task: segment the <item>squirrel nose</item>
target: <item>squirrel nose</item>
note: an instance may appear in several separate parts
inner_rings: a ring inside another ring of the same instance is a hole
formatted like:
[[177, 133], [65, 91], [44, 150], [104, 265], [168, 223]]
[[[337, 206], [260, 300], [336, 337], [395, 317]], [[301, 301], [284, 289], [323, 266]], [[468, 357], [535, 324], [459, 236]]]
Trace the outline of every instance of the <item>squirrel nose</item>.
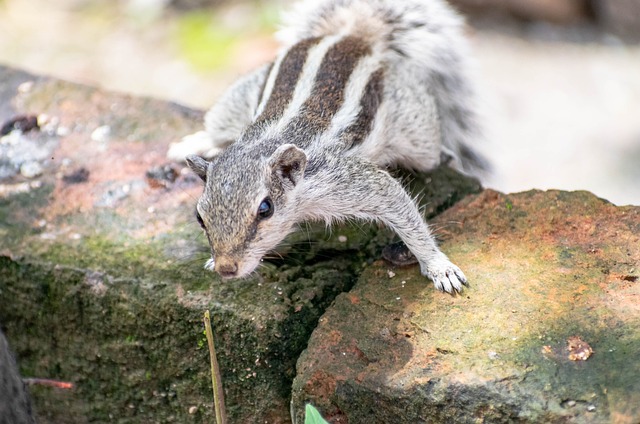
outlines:
[[216, 260], [216, 271], [223, 277], [227, 278], [235, 276], [237, 274], [238, 268], [237, 263], [233, 261], [223, 260]]

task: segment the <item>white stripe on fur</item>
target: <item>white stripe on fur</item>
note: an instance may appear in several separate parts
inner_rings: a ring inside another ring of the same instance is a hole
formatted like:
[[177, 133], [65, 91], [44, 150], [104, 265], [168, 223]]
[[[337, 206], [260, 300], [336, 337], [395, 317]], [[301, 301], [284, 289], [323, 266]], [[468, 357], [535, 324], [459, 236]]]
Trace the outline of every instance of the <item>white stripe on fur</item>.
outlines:
[[340, 133], [354, 123], [361, 108], [361, 101], [364, 94], [364, 90], [369, 81], [372, 74], [380, 68], [381, 55], [374, 53], [364, 57], [360, 60], [351, 74], [345, 88], [344, 101], [342, 105], [333, 118], [330, 127], [322, 136], [322, 143], [334, 141]]
[[267, 132], [268, 136], [275, 136], [285, 129], [292, 119], [299, 115], [301, 107], [311, 94], [317, 74], [325, 56], [330, 49], [332, 47], [344, 37], [344, 35], [334, 35], [325, 37], [316, 45], [311, 48], [309, 52], [294, 92], [292, 100], [287, 106], [281, 119], [272, 127]]
[[275, 81], [280, 69], [281, 64], [287, 53], [289, 49], [285, 49], [279, 53], [271, 69], [266, 82], [257, 108], [253, 117], [254, 121], [263, 112], [264, 108], [270, 97], [274, 87]]

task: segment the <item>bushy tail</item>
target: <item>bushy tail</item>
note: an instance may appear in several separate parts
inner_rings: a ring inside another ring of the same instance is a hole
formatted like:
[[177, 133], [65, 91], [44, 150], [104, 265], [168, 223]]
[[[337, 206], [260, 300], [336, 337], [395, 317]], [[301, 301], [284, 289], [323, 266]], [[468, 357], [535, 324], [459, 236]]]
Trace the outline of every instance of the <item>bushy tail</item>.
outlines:
[[429, 85], [437, 104], [440, 116], [443, 151], [450, 160], [450, 165], [466, 173], [476, 174], [488, 171], [488, 164], [471, 146], [480, 139], [481, 133], [476, 111], [475, 89], [468, 73], [470, 69], [467, 42], [462, 34], [463, 20], [443, 0], [303, 0], [295, 5], [291, 13], [285, 16], [283, 28], [277, 35], [285, 45], [291, 45], [303, 39], [339, 33], [355, 34], [371, 40], [374, 45], [380, 45], [388, 55], [388, 60], [414, 69], [420, 80], [412, 83]]

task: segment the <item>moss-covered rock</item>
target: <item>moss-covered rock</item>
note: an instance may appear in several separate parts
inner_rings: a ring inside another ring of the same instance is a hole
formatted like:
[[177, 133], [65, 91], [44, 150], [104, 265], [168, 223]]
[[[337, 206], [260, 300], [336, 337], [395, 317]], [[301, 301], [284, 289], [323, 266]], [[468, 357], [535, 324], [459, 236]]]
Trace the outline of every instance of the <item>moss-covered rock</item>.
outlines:
[[[508, 195], [488, 191], [467, 198], [436, 218], [435, 226], [444, 238], [442, 249], [464, 270], [472, 286], [457, 297], [435, 292], [414, 267], [393, 269], [379, 261], [365, 271], [351, 291], [340, 295], [321, 319], [298, 363], [292, 394], [297, 422], [301, 423], [304, 402], [313, 402], [332, 423], [511, 422], [639, 422], [640, 413], [640, 207], [617, 207], [586, 192], [537, 191]], [[568, 349], [584, 342], [582, 353]]]
[[[194, 204], [202, 189], [201, 181], [178, 164], [165, 164], [167, 144], [201, 128], [202, 113], [170, 103], [122, 95], [0, 67], [0, 125], [21, 116], [39, 116], [39, 129], [8, 134], [2, 141], [8, 150], [27, 142], [37, 150], [42, 175], [29, 177], [19, 172], [20, 161], [7, 153], [6, 164], [15, 173], [0, 181], [0, 322], [18, 356], [24, 376], [54, 379], [74, 383], [71, 391], [35, 385], [31, 389], [40, 423], [128, 422], [211, 422], [213, 417], [208, 356], [202, 322], [203, 310], [211, 309], [230, 422], [289, 422], [290, 391], [297, 359], [322, 313], [337, 295], [348, 290], [394, 235], [375, 226], [351, 225], [327, 231], [323, 226], [310, 226], [290, 238], [278, 254], [267, 260], [255, 277], [243, 281], [223, 282], [202, 267], [209, 254], [206, 241], [194, 218]], [[433, 215], [480, 188], [477, 182], [443, 169], [429, 175], [403, 175], [417, 191], [428, 191], [426, 213]]]

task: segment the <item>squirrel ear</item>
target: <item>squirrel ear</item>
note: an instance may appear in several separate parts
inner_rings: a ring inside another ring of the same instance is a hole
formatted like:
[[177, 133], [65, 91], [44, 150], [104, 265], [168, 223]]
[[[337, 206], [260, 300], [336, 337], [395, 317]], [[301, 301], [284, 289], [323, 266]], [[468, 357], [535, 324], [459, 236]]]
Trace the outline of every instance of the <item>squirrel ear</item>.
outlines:
[[201, 157], [196, 155], [188, 155], [185, 159], [188, 167], [204, 181], [206, 182], [206, 178], [207, 170], [209, 163], [208, 161]]
[[272, 155], [269, 161], [269, 164], [275, 174], [283, 181], [290, 181], [294, 186], [302, 179], [307, 163], [307, 154], [301, 149], [292, 144], [284, 144], [277, 149]]

